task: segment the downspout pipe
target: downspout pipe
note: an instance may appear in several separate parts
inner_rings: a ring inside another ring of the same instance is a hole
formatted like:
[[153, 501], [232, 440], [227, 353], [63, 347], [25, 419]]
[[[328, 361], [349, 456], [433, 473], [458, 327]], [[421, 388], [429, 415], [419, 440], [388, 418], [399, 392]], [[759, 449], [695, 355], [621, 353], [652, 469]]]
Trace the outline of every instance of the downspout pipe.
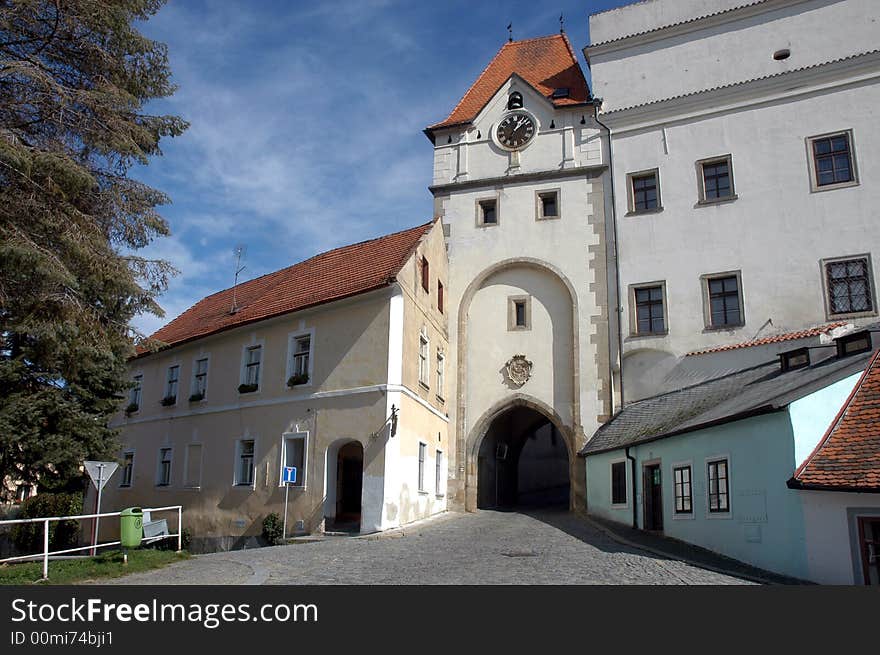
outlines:
[[[616, 290], [615, 300], [617, 304], [615, 308], [617, 327], [617, 352], [619, 371], [619, 385], [620, 405], [621, 409], [625, 402], [624, 397], [623, 354], [623, 332], [621, 316], [621, 290], [619, 260], [618, 235], [613, 158], [612, 134], [611, 129], [599, 119], [599, 109], [603, 103], [603, 99], [598, 97], [592, 97], [590, 101], [594, 109], [594, 121], [606, 131], [608, 138], [608, 160], [610, 177], [609, 179], [611, 188], [610, 193], [612, 222], [614, 270]], [[613, 347], [609, 346], [609, 356], [613, 362]], [[613, 410], [613, 396], [612, 398], [612, 412]], [[613, 369], [611, 372], [613, 381]]]
[[634, 529], [638, 529], [638, 509], [636, 501], [637, 494], [636, 459], [630, 455], [630, 446], [625, 447], [625, 456], [630, 461], [631, 467], [631, 482], [632, 504], [632, 526]]

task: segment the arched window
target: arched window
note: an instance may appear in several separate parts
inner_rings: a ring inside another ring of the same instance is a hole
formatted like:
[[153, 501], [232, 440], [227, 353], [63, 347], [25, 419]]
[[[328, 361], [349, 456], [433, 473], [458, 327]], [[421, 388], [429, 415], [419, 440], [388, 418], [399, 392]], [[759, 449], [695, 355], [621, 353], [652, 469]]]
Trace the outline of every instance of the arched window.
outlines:
[[523, 107], [523, 100], [522, 95], [518, 92], [513, 92], [509, 97], [508, 104], [507, 106], [508, 110], [519, 109]]

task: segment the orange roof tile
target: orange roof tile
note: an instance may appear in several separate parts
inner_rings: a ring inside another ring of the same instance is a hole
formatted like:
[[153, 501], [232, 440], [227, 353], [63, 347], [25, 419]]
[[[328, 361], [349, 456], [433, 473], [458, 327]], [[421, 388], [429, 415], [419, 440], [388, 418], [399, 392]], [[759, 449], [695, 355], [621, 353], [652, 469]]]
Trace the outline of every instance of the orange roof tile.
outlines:
[[[575, 105], [586, 103], [590, 97], [589, 88], [570, 43], [564, 33], [550, 36], [505, 43], [446, 119], [427, 128], [428, 131], [472, 121], [501, 87], [513, 74], [517, 74], [557, 107]], [[569, 88], [569, 97], [554, 99], [550, 97], [556, 88]]]
[[790, 486], [805, 488], [880, 492], [880, 349], [872, 358], [850, 396], [814, 451], [796, 471]]
[[740, 343], [721, 346], [687, 353], [685, 356], [693, 356], [721, 352], [743, 348], [765, 345], [799, 339], [817, 336], [828, 333], [834, 329], [848, 324], [845, 321], [832, 323], [803, 330], [775, 335]]
[[[363, 293], [389, 285], [393, 280], [423, 237], [433, 225], [433, 221], [417, 227], [325, 252], [297, 264], [239, 284], [235, 290], [237, 312], [232, 313], [232, 288], [227, 289], [204, 298], [149, 337], [170, 346], [250, 323]], [[139, 347], [137, 356], [148, 354], [148, 350]]]

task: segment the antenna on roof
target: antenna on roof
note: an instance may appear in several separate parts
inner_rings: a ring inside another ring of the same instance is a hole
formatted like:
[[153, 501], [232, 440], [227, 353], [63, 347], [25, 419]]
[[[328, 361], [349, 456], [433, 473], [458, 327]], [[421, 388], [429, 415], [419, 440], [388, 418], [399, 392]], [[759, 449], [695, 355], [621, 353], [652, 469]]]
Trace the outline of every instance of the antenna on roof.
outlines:
[[230, 311], [230, 315], [237, 313], [238, 309], [236, 302], [236, 290], [239, 274], [247, 268], [240, 263], [246, 254], [247, 248], [245, 244], [237, 244], [233, 250], [233, 253], [235, 257], [234, 278], [234, 284], [232, 290], [232, 303]]
[[510, 23], [509, 23], [507, 27], [509, 34], [509, 42], [513, 42], [512, 26], [512, 22]]
[[559, 18], [560, 28], [560, 33], [564, 34], [565, 33], [564, 24], [564, 17], [563, 13], [561, 13]]

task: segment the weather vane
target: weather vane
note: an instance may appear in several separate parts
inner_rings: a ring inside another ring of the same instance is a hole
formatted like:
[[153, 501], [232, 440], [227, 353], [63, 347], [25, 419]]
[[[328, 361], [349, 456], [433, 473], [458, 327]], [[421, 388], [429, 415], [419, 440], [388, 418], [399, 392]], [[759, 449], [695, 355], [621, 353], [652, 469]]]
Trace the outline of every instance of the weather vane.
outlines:
[[560, 33], [565, 33], [564, 26], [564, 17], [563, 13], [561, 13], [559, 18], [560, 28]]
[[512, 42], [513, 40], [512, 29], [512, 23], [513, 22], [509, 23], [507, 27], [509, 34], [509, 42]]

